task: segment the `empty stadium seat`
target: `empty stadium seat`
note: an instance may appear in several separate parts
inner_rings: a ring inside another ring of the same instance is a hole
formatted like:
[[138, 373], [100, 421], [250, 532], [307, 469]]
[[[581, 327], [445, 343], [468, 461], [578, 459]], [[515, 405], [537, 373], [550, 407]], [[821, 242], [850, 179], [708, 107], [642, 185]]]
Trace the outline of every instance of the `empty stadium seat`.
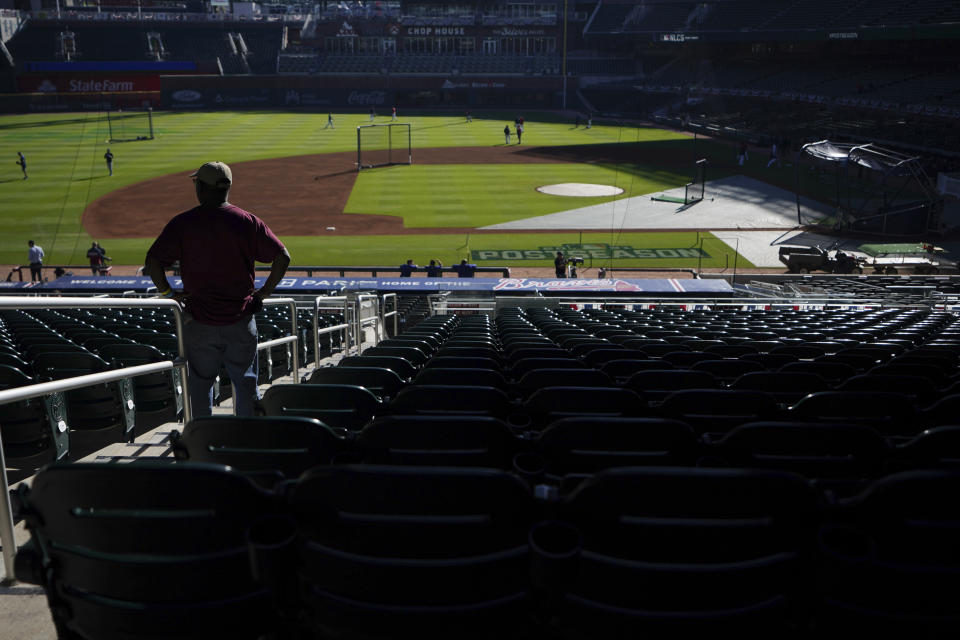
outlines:
[[958, 566], [956, 524], [960, 518], [955, 497], [960, 487], [960, 471], [934, 469], [902, 472], [879, 479], [861, 494], [841, 501], [832, 520], [824, 524], [818, 536], [821, 568], [822, 609], [819, 613], [817, 632], [838, 637], [848, 632], [888, 638], [911, 634], [931, 638], [947, 638], [956, 631], [958, 618], [952, 595]]
[[520, 448], [520, 442], [506, 424], [496, 418], [480, 416], [396, 415], [376, 418], [367, 424], [357, 435], [355, 443], [358, 459], [368, 464], [490, 467], [510, 470], [514, 456]]
[[17, 553], [16, 574], [20, 581], [44, 587], [58, 636], [126, 640], [146, 634], [199, 640], [212, 637], [255, 638], [278, 629], [269, 593], [252, 576], [245, 537], [252, 524], [275, 509], [270, 497], [248, 479], [222, 466], [144, 462], [122, 465], [76, 463], [52, 465], [41, 471], [29, 486], [20, 488], [21, 511], [31, 531], [31, 542]]
[[383, 409], [384, 405], [372, 392], [360, 386], [341, 384], [274, 384], [263, 394], [262, 403], [267, 416], [298, 416], [316, 419], [331, 427], [356, 431]]
[[[662, 637], [667, 634], [716, 633], [726, 629], [737, 636], [791, 635], [803, 621], [798, 614], [813, 585], [811, 545], [816, 503], [815, 492], [800, 476], [770, 471], [665, 468], [611, 468], [587, 480], [561, 504], [559, 520], [573, 527], [576, 535], [568, 535], [567, 555], [575, 559], [564, 563], [555, 561], [557, 576], [548, 589], [557, 592], [559, 628], [604, 638]], [[541, 536], [547, 539], [543, 562], [564, 557], [547, 529]], [[535, 556], [541, 552], [536, 531], [533, 535]], [[572, 574], [561, 573], [566, 566]]]
[[288, 500], [296, 520], [296, 566], [301, 596], [316, 629], [378, 637], [467, 638], [484, 637], [512, 626], [529, 608], [529, 558], [527, 538], [534, 513], [530, 491], [516, 476], [492, 469], [466, 469], [366, 465], [319, 468], [306, 473], [292, 489]]
[[349, 443], [344, 437], [317, 420], [303, 417], [274, 416], [243, 417], [220, 415], [190, 420], [181, 434], [175, 430], [171, 432], [171, 448], [178, 461], [201, 462], [225, 465], [249, 474], [254, 480], [268, 488], [272, 487], [278, 480], [295, 478], [311, 467], [331, 463], [338, 454], [348, 449]]

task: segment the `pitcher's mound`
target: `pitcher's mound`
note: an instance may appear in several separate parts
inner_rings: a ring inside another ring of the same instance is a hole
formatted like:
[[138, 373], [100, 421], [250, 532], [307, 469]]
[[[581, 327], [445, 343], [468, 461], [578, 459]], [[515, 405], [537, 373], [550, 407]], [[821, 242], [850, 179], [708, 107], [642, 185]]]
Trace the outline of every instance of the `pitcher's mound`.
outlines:
[[579, 197], [613, 196], [623, 193], [623, 189], [609, 185], [605, 185], [582, 183], [563, 183], [537, 187], [536, 191], [552, 195]]

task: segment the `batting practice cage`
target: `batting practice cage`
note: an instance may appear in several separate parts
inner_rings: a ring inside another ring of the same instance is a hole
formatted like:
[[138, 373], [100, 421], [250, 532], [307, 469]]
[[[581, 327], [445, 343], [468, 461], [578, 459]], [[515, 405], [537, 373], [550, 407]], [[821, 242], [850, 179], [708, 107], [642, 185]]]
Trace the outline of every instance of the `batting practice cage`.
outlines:
[[357, 127], [357, 170], [397, 164], [412, 164], [411, 133], [411, 124], [395, 123], [381, 124], [361, 125]]
[[918, 158], [871, 144], [841, 143], [826, 140], [803, 145], [796, 163], [796, 184], [798, 224], [826, 224], [838, 231], [846, 230], [892, 236], [923, 235], [938, 231], [943, 202], [933, 182], [926, 174]]
[[111, 108], [106, 111], [109, 135], [108, 142], [113, 143], [154, 139], [152, 108], [142, 109], [115, 109]]
[[695, 172], [690, 182], [686, 183], [684, 187], [684, 195], [682, 199], [678, 196], [663, 194], [656, 196], [652, 196], [650, 200], [686, 205], [690, 205], [703, 200], [705, 196], [705, 185], [707, 177], [706, 172], [708, 163], [708, 159], [701, 159], [696, 161], [695, 166]]

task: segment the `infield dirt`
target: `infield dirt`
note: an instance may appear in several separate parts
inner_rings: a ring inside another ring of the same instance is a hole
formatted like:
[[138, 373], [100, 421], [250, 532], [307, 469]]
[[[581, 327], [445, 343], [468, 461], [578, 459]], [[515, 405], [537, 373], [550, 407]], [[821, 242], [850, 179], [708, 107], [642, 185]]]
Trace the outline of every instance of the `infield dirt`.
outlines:
[[[371, 214], [344, 214], [343, 211], [357, 177], [355, 152], [344, 152], [271, 159], [231, 164], [235, 183], [230, 195], [230, 201], [262, 218], [277, 235], [328, 235], [327, 227], [335, 227], [337, 235], [368, 235], [485, 233], [473, 228], [405, 228], [401, 217]], [[187, 171], [156, 178], [121, 188], [91, 202], [84, 210], [82, 223], [87, 232], [94, 238], [154, 238], [173, 216], [197, 205]], [[612, 163], [636, 161], [637, 148], [631, 145], [591, 145], [552, 147], [499, 146], [486, 147], [457, 147], [417, 149], [414, 158], [416, 164], [527, 164], [607, 162]], [[680, 153], [673, 159], [668, 152], [665, 157], [658, 157], [658, 162], [667, 166], [682, 162]]]

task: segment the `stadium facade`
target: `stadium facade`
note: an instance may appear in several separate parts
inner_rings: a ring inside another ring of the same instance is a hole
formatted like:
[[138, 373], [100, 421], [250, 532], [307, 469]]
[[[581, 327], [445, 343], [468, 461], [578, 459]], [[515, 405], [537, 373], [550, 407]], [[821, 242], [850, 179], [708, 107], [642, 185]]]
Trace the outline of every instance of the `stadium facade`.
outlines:
[[22, 112], [148, 106], [167, 109], [259, 108], [366, 109], [374, 107], [478, 109], [515, 107], [563, 109], [618, 117], [657, 116], [681, 123], [704, 116], [719, 130], [752, 130], [778, 136], [837, 139], [854, 127], [873, 140], [948, 150], [957, 146], [947, 126], [960, 116], [960, 85], [954, 76], [958, 61], [952, 45], [960, 35], [960, 8], [934, 0], [874, 3], [810, 0], [770, 3], [753, 0], [614, 2], [322, 2], [306, 5], [203, 2], [68, 2], [3, 10], [0, 65], [0, 110]]

